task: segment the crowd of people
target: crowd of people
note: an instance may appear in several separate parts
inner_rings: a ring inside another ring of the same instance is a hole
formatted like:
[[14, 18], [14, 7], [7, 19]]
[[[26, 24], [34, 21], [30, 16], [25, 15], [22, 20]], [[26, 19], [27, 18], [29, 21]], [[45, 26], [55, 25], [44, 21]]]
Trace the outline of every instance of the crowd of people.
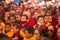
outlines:
[[47, 3], [47, 5], [44, 4], [44, 3], [40, 5], [40, 3], [38, 6], [36, 2], [33, 6], [29, 1], [27, 5], [27, 2], [26, 2], [23, 4], [17, 5], [19, 4], [14, 4], [13, 2], [9, 3], [5, 2], [0, 2], [0, 40], [60, 40], [60, 2], [54, 3], [56, 4], [51, 5], [51, 3]]

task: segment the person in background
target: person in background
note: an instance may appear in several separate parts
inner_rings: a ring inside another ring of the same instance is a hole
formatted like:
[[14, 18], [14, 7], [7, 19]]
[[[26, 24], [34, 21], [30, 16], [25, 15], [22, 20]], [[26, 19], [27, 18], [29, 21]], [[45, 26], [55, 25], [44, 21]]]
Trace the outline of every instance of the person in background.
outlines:
[[16, 15], [15, 10], [11, 10], [10, 12], [9, 10], [10, 15], [15, 15], [15, 13]]
[[5, 22], [7, 22], [9, 18], [10, 15], [9, 12], [6, 12], [4, 18]]
[[9, 23], [5, 23], [5, 34], [9, 37], [11, 38], [13, 35], [13, 33], [11, 29], [11, 24]]
[[20, 28], [19, 24], [14, 24], [12, 28], [13, 34], [12, 39], [15, 40], [23, 40], [23, 37], [19, 34]]
[[16, 17], [14, 16], [10, 16], [10, 22], [12, 27], [15, 22], [16, 24]]
[[16, 17], [16, 21], [19, 25], [21, 20], [21, 19], [20, 15], [17, 14]]

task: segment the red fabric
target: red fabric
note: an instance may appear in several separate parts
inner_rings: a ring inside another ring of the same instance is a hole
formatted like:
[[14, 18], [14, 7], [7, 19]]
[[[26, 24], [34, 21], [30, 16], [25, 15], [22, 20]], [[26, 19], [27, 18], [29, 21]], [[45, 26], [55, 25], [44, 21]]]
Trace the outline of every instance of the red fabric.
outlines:
[[35, 21], [32, 19], [30, 19], [23, 27], [22, 25], [22, 21], [20, 24], [20, 28], [25, 28], [29, 26], [34, 26], [35, 25]]

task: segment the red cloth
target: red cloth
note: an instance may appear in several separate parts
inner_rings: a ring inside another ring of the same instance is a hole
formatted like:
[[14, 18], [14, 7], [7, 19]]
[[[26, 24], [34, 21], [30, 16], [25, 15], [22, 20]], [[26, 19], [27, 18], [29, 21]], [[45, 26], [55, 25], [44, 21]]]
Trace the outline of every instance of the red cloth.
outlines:
[[30, 19], [23, 27], [22, 25], [22, 21], [20, 24], [20, 28], [25, 28], [29, 26], [34, 26], [35, 25], [35, 21], [32, 19]]

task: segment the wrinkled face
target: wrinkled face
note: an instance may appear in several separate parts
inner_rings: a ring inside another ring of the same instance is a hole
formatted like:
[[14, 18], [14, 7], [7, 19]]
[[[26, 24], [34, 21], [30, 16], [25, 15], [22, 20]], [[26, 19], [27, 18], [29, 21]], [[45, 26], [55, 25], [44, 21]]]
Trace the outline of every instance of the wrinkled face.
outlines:
[[22, 16], [21, 19], [22, 22], [26, 22], [27, 20], [25, 16]]
[[[30, 38], [32, 34], [30, 32], [29, 34], [27, 30], [25, 30], [24, 33], [26, 38]], [[29, 35], [29, 36], [28, 37], [28, 35]]]
[[38, 30], [35, 30], [35, 36], [36, 40], [42, 39], [41, 38], [40, 34]]
[[0, 33], [3, 33], [3, 29], [0, 25]]
[[53, 35], [54, 31], [54, 30], [53, 26], [49, 26], [47, 30], [48, 36], [51, 37]]
[[44, 19], [42, 17], [38, 19], [37, 22], [39, 25], [44, 25]]
[[10, 17], [11, 24], [12, 23], [14, 23], [16, 21], [14, 17]]
[[20, 15], [17, 15], [16, 17], [16, 21], [20, 22]]
[[58, 22], [60, 25], [60, 17], [58, 17]]
[[9, 32], [11, 30], [10, 25], [6, 25], [5, 28], [5, 32]]
[[57, 36], [59, 40], [60, 40], [60, 28], [58, 28], [57, 32]]

